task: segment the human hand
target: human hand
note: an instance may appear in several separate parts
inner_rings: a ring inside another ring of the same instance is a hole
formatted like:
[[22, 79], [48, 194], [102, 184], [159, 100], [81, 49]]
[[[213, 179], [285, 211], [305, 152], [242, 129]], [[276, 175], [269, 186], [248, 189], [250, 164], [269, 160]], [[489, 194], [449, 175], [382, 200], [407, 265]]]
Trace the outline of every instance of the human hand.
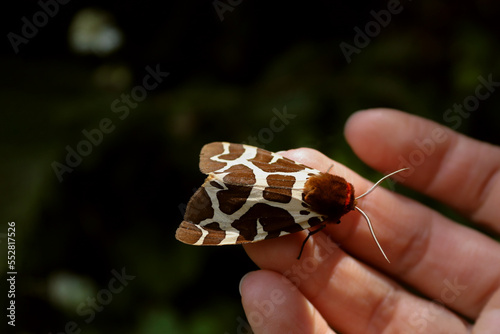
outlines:
[[[343, 333], [497, 333], [500, 329], [500, 244], [483, 233], [454, 222], [426, 206], [380, 187], [357, 203], [370, 217], [379, 241], [392, 263], [387, 263], [377, 248], [364, 219], [357, 211], [343, 216], [341, 224], [331, 224], [309, 239], [300, 260], [295, 259], [307, 232], [303, 232], [244, 246], [248, 254], [261, 269], [245, 276], [241, 283], [242, 304], [254, 333], [333, 333], [331, 327]], [[411, 167], [396, 179], [404, 184], [448, 205], [475, 223], [500, 234], [500, 148], [466, 137], [436, 123], [395, 110], [377, 109], [355, 113], [347, 122], [345, 132], [348, 142], [359, 157], [376, 169], [385, 173], [404, 167]], [[371, 183], [345, 167], [312, 149], [289, 150], [282, 155], [325, 172], [334, 163], [331, 173], [342, 176], [355, 187], [356, 194], [362, 194]]]

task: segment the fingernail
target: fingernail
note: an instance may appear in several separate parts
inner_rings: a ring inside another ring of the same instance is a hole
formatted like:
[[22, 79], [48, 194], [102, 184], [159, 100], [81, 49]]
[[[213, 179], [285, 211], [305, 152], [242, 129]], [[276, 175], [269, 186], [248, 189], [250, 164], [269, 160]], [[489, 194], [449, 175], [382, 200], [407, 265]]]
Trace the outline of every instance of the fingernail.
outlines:
[[243, 282], [247, 276], [251, 273], [253, 273], [251, 272], [253, 271], [249, 272], [242, 277], [239, 284], [239, 290], [240, 296], [242, 295], [241, 291], [241, 287]]

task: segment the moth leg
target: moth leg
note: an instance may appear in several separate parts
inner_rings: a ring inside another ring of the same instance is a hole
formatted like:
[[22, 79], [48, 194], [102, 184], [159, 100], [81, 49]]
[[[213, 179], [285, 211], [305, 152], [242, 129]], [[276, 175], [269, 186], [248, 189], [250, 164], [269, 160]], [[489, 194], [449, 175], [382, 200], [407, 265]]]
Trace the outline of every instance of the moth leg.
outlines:
[[327, 224], [322, 224], [324, 225], [320, 225], [316, 230], [312, 231], [309, 230], [309, 232], [307, 236], [303, 242], [300, 252], [297, 258], [299, 260], [300, 258], [306, 243], [310, 237], [320, 231], [327, 226], [325, 225]]

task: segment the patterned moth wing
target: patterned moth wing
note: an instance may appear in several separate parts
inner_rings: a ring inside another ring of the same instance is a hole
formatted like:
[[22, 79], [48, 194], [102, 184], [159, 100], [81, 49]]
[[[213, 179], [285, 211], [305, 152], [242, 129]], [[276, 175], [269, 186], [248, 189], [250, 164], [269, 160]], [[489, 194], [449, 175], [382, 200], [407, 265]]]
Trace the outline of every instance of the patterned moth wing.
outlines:
[[223, 142], [215, 142], [203, 146], [200, 156], [200, 170], [208, 176], [203, 184], [192, 197], [188, 203], [183, 221], [177, 230], [176, 237], [179, 241], [194, 245], [220, 245], [248, 243], [278, 237], [303, 230], [329, 221], [336, 222], [346, 213], [354, 209], [356, 203], [352, 185], [340, 177], [325, 173], [298, 163], [274, 153], [253, 146]]

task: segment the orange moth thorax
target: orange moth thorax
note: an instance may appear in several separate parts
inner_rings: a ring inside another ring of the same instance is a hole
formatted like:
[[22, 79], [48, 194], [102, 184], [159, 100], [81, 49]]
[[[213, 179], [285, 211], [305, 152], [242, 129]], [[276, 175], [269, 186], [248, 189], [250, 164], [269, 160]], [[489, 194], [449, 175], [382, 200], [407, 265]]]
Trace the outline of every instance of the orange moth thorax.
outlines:
[[310, 206], [311, 210], [326, 216], [333, 221], [339, 220], [342, 216], [355, 208], [356, 202], [354, 195], [354, 190], [353, 186], [341, 177], [324, 173], [317, 175], [313, 175], [305, 182], [303, 197], [304, 201]]

